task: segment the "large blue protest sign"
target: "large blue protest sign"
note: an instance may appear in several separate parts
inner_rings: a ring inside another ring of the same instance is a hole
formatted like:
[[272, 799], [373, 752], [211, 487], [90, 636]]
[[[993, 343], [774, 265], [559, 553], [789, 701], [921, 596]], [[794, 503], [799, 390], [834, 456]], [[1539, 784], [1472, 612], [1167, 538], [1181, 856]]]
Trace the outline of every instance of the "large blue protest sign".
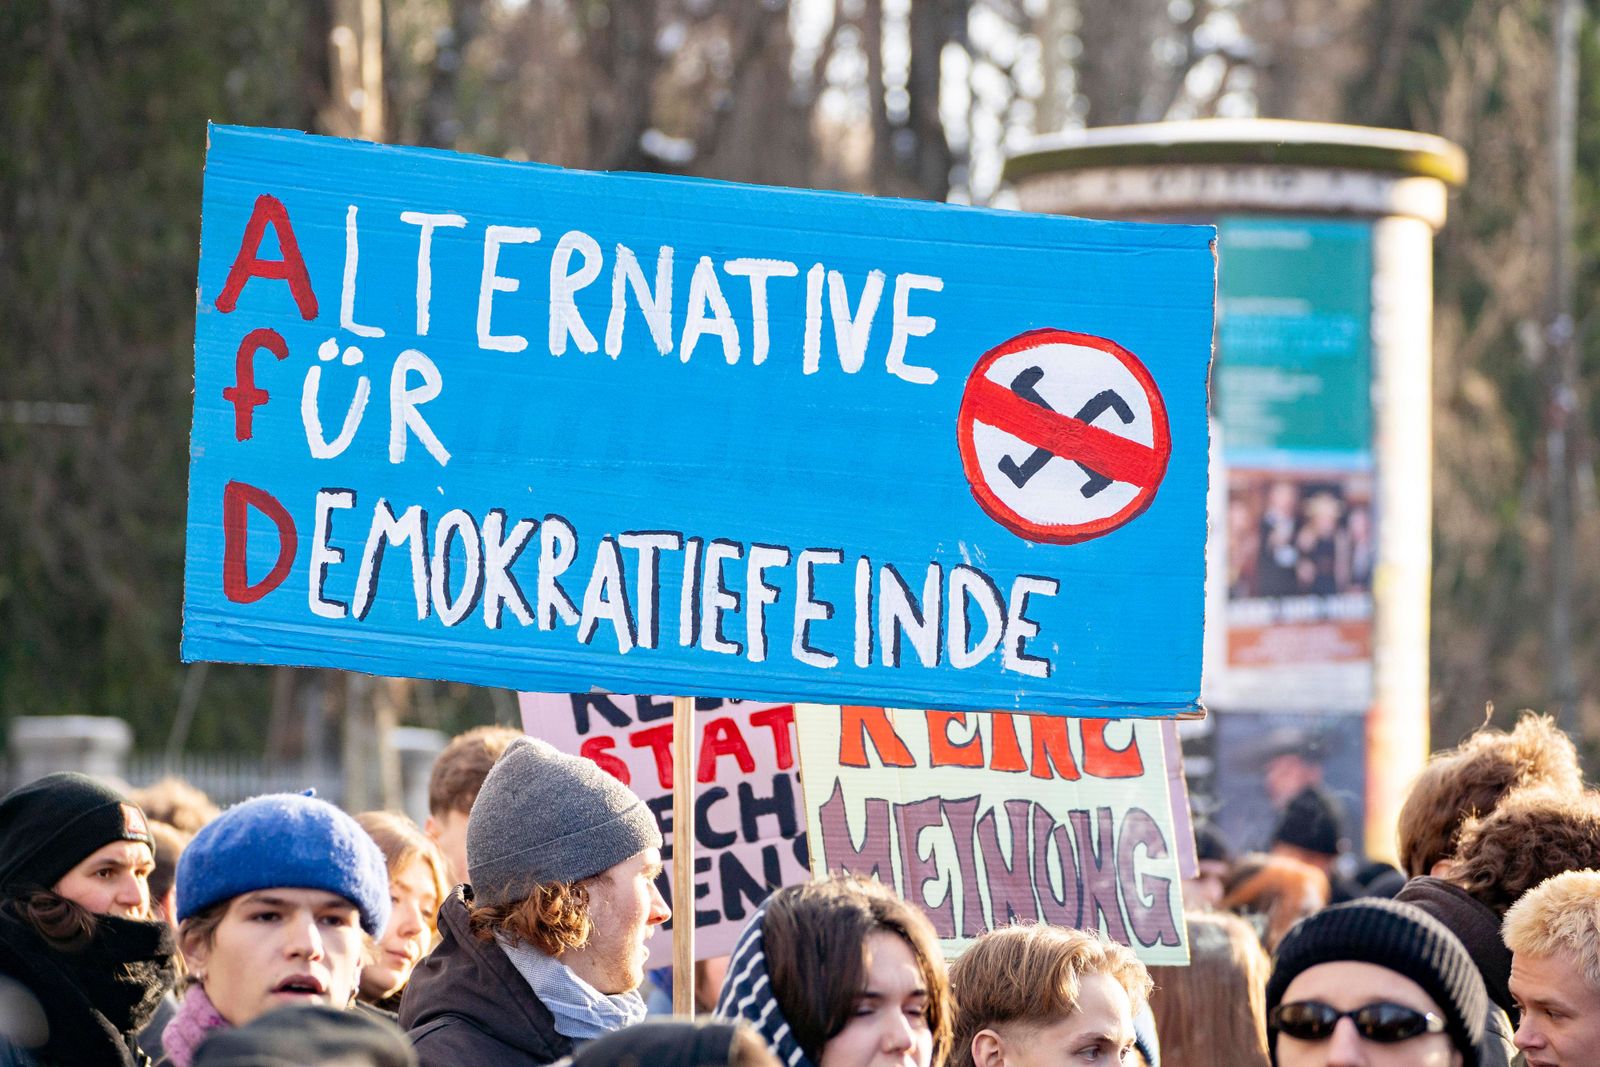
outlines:
[[649, 176], [605, 175], [273, 131], [212, 127], [204, 186], [183, 654], [185, 658], [323, 666], [559, 692], [606, 691], [1101, 715], [1173, 714], [1196, 706], [1200, 669], [1207, 443], [1206, 402], [1214, 276], [1211, 228], [1110, 223]]

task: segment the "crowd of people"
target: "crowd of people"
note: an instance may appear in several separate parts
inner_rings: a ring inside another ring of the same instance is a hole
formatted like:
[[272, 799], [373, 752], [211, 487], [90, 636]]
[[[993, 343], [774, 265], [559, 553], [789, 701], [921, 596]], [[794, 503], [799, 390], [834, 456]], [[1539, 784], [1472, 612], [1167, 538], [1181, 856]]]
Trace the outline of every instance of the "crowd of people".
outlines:
[[1152, 968], [1095, 932], [1024, 923], [984, 933], [949, 965], [927, 915], [878, 882], [844, 874], [776, 890], [747, 922], [701, 1020], [652, 1018], [645, 941], [671, 914], [660, 890], [662, 836], [650, 808], [598, 765], [502, 727], [474, 730], [450, 743], [433, 768], [426, 825], [386, 811], [351, 815], [310, 794], [273, 794], [218, 810], [193, 789], [171, 781], [127, 795], [78, 773], [49, 774], [0, 798], [0, 1067], [356, 1065], [644, 1065], [655, 1067], [1061, 1067], [1065, 1065], [1571, 1067], [1600, 1064], [1600, 794], [1585, 789], [1572, 743], [1545, 718], [1526, 714], [1510, 733], [1487, 729], [1431, 759], [1410, 793], [1398, 825], [1399, 870], [1376, 864], [1351, 874], [1326, 847], [1328, 811], [1313, 793], [1288, 805], [1270, 851], [1235, 857], [1213, 828], [1199, 828], [1200, 873], [1184, 887], [1190, 964]]

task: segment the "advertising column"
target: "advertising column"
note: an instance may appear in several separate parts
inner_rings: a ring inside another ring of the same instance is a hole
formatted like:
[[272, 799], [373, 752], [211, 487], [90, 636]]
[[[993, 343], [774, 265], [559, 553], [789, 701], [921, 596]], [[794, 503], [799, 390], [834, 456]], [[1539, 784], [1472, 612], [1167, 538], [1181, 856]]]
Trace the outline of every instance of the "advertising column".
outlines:
[[1348, 838], [1361, 823], [1366, 800], [1365, 721], [1373, 696], [1373, 580], [1376, 564], [1374, 477], [1371, 425], [1371, 224], [1363, 220], [1227, 215], [1219, 220], [1218, 362], [1212, 391], [1226, 473], [1226, 515], [1213, 534], [1224, 535], [1225, 609], [1211, 624], [1222, 629], [1223, 658], [1211, 666], [1207, 698], [1219, 711], [1213, 747], [1219, 773], [1213, 783], [1217, 822], [1241, 848], [1267, 845], [1279, 813], [1306, 786], [1321, 786], [1341, 805]]
[[1040, 139], [1008, 160], [1006, 173], [1022, 209], [1106, 218], [1212, 222], [1218, 226], [1218, 316], [1211, 404], [1214, 423], [1204, 696], [1210, 718], [1181, 724], [1194, 803], [1242, 850], [1266, 847], [1288, 801], [1314, 785], [1338, 801], [1347, 852], [1392, 860], [1397, 807], [1428, 750], [1428, 613], [1431, 522], [1431, 243], [1445, 216], [1448, 187], [1465, 179], [1465, 160], [1457, 147], [1436, 137], [1402, 131], [1270, 120], [1205, 120], [1089, 130]]

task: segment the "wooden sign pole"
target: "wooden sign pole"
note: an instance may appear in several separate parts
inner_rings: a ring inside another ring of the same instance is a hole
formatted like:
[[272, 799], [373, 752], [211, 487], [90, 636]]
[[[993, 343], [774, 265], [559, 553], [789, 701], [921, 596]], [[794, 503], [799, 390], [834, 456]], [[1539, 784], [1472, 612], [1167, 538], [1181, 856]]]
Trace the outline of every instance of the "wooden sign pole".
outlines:
[[672, 830], [673, 846], [672, 910], [673, 916], [673, 1013], [687, 1017], [695, 1015], [694, 880], [694, 810], [696, 793], [695, 768], [697, 763], [694, 698], [676, 696], [673, 700], [673, 747], [674, 761]]

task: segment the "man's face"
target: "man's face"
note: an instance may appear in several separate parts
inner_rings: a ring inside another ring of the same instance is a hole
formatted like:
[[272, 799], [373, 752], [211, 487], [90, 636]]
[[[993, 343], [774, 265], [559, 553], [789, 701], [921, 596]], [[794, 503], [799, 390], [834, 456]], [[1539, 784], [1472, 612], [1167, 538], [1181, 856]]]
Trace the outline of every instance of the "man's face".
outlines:
[[[1276, 1036], [1276, 1062], [1279, 1067], [1460, 1067], [1463, 1061], [1445, 1032], [1425, 1033], [1398, 1042], [1382, 1043], [1361, 1036], [1352, 1018], [1340, 1018], [1329, 1036], [1320, 1040], [1302, 1040], [1280, 1031]], [[1337, 961], [1312, 966], [1296, 976], [1284, 992], [1281, 1003], [1320, 1002], [1342, 1012], [1351, 1012], [1373, 1004], [1388, 1003], [1443, 1017], [1444, 1012], [1417, 983], [1396, 972], [1365, 962]]]
[[425, 831], [440, 848], [450, 868], [449, 875], [452, 887], [469, 882], [466, 848], [466, 835], [469, 812], [447, 811], [441, 814], [430, 814], [425, 823]]
[[582, 947], [562, 953], [560, 960], [601, 993], [614, 995], [633, 991], [643, 982], [647, 953], [644, 945], [653, 928], [671, 917], [670, 909], [655, 885], [662, 868], [659, 850], [652, 847], [616, 865], [586, 883], [591, 930], [590, 938]]
[[1110, 975], [1099, 972], [1081, 977], [1077, 1010], [1057, 1021], [1041, 1027], [1010, 1027], [982, 1030], [974, 1036], [972, 1053], [976, 1067], [1106, 1067], [1135, 1064], [1132, 1007], [1126, 990]]
[[364, 942], [356, 905], [335, 894], [321, 890], [286, 888], [251, 892], [232, 899], [208, 942], [194, 937], [182, 946], [192, 973], [203, 975], [200, 982], [212, 1003], [225, 1020], [236, 1027], [278, 1007], [312, 1005], [346, 1009], [354, 998], [364, 957]]
[[142, 842], [115, 841], [102, 846], [70, 870], [53, 888], [53, 892], [80, 905], [92, 913], [136, 920], [147, 920], [151, 917], [148, 879], [155, 867], [150, 847]]
[[1600, 991], [1589, 985], [1576, 958], [1566, 952], [1544, 957], [1514, 952], [1509, 987], [1523, 1015], [1514, 1036], [1515, 1046], [1524, 1053], [1528, 1067], [1578, 1067], [1594, 1063], [1600, 1044]]

